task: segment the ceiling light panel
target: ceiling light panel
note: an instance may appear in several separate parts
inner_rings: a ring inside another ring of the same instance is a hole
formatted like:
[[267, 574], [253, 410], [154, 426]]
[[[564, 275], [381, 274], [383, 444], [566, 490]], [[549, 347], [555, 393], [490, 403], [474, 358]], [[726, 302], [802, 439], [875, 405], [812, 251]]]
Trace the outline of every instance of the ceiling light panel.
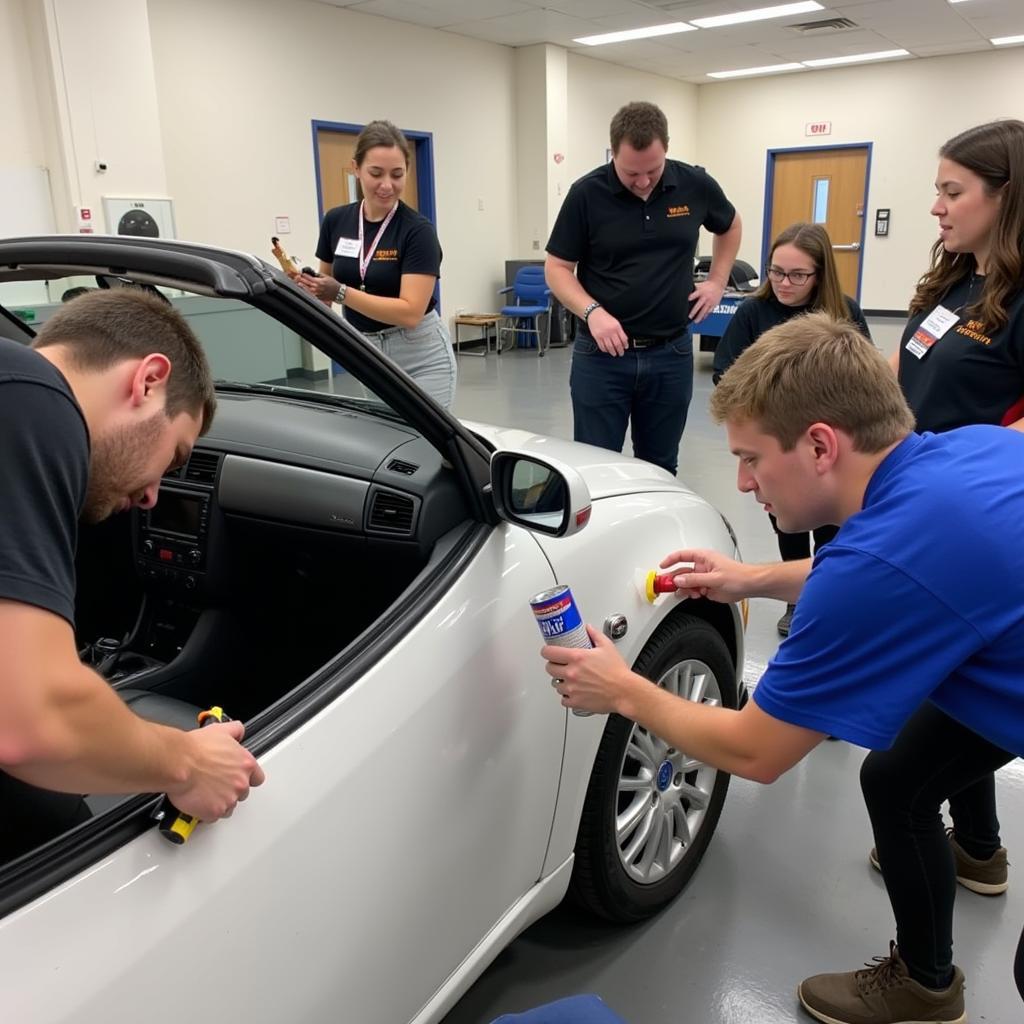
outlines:
[[722, 27], [744, 23], [771, 19], [824, 10], [823, 5], [812, 0], [806, 0], [806, 2], [797, 2], [737, 12], [730, 14], [701, 18], [692, 18], [691, 23], [699, 28], [706, 29]]
[[631, 29], [577, 38], [572, 41], [583, 45], [594, 46], [668, 35], [697, 30], [693, 25], [683, 22], [674, 22], [643, 28]]
[[711, 72], [707, 73], [708, 77], [719, 79], [778, 73], [788, 71], [803, 70], [803, 63], [785, 63], [775, 65]]
[[999, 46], [1004, 45], [1011, 45], [1024, 43], [1024, 35], [1013, 35], [1009, 36], [992, 38], [990, 42], [995, 45]]
[[894, 50], [880, 51], [869, 53], [855, 54], [837, 57], [804, 60], [803, 65], [814, 68], [896, 58], [910, 55], [906, 49], [892, 49]]

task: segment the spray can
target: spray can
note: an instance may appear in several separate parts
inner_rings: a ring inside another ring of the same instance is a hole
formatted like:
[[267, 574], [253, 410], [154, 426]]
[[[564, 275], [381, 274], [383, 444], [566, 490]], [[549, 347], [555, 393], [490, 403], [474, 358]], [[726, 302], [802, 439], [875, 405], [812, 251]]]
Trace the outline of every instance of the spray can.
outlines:
[[[530, 600], [530, 604], [545, 642], [550, 645], [590, 650], [593, 646], [570, 589], [567, 585], [559, 585], [536, 594]], [[580, 717], [590, 717], [591, 712], [573, 709], [573, 714]]]

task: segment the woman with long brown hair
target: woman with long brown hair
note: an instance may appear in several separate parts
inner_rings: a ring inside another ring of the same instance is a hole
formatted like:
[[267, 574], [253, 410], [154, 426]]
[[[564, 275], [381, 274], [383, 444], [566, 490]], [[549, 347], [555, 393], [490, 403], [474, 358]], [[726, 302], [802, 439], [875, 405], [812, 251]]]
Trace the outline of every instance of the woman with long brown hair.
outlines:
[[360, 201], [328, 210], [324, 217], [316, 253], [321, 276], [301, 275], [297, 279], [299, 285], [329, 304], [343, 305], [346, 318], [441, 405], [450, 408], [454, 399], [457, 369], [447, 328], [436, 311], [435, 286], [440, 274], [442, 253], [433, 224], [401, 201], [410, 160], [410, 146], [403, 133], [388, 121], [370, 122], [358, 135], [352, 169], [363, 197]]
[[[975, 424], [1001, 425], [1024, 432], [1024, 121], [1002, 120], [973, 127], [948, 140], [941, 148], [932, 214], [938, 219], [939, 237], [933, 246], [931, 266], [919, 281], [909, 308], [911, 314], [892, 362], [920, 431], [940, 432]], [[904, 728], [889, 751], [870, 753], [862, 769], [862, 786], [877, 841], [869, 861], [882, 872], [897, 916], [900, 953], [905, 954], [912, 977], [940, 988], [951, 973], [953, 908], [956, 883], [989, 897], [1004, 893], [1008, 886], [1007, 851], [1001, 844], [993, 769], [1015, 757], [967, 730], [957, 731], [939, 709], [927, 704]], [[974, 780], [948, 799], [953, 828], [944, 830], [934, 781], [956, 764]], [[1024, 997], [1024, 933], [1014, 966], [1017, 983]], [[950, 572], [984, 572], [964, 550], [963, 566], [950, 566]], [[896, 790], [887, 781], [895, 776], [906, 781]]]
[[[842, 292], [829, 236], [822, 225], [799, 222], [784, 229], [772, 243], [764, 280], [758, 289], [739, 306], [714, 352], [714, 384], [736, 359], [767, 330], [800, 315], [811, 312], [824, 312], [836, 320], [850, 321], [869, 339], [871, 334], [857, 302]], [[811, 533], [790, 534], [779, 531], [774, 517], [770, 517], [777, 535], [781, 559], [788, 561], [810, 558], [811, 553]], [[813, 531], [815, 549], [832, 539], [838, 530], [833, 526], [823, 526]], [[789, 604], [777, 625], [780, 635], [788, 635], [795, 605]]]

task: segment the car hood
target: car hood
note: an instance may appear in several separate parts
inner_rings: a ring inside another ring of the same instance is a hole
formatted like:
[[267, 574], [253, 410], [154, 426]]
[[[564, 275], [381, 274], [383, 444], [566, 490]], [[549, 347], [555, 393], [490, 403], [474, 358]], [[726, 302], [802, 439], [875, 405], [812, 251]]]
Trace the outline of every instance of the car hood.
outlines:
[[550, 437], [517, 428], [497, 426], [463, 420], [465, 426], [497, 449], [530, 452], [562, 461], [577, 471], [583, 478], [593, 500], [631, 493], [667, 491], [693, 493], [668, 472], [650, 463], [594, 446]]

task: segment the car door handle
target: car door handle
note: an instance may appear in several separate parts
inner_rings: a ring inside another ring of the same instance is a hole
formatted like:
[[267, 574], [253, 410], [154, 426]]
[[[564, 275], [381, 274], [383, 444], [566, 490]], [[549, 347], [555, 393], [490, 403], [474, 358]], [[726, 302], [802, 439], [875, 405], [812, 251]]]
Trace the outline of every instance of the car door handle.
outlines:
[[861, 247], [859, 241], [847, 244], [833, 244], [831, 248], [835, 251], [846, 252], [852, 252], [859, 251]]

